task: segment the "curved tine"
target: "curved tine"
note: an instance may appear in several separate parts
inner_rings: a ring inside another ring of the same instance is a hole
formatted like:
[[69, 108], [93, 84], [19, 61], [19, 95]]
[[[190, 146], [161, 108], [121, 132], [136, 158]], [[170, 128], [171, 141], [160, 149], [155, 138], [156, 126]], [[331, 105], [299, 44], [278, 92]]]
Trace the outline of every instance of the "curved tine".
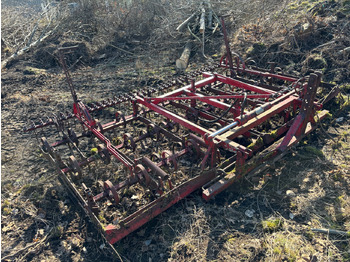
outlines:
[[32, 126], [31, 127], [35, 129], [36, 127], [36, 125], [34, 121], [33, 120], [29, 120]]
[[44, 114], [45, 119], [46, 117], [46, 122], [44, 122], [48, 124], [53, 122], [52, 118], [50, 117], [45, 113]]

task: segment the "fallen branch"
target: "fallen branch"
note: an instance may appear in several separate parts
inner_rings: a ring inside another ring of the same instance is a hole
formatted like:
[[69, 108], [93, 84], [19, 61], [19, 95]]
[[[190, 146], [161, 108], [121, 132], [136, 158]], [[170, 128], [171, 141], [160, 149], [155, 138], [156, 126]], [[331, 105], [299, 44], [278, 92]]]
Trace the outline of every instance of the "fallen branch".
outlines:
[[35, 48], [37, 46], [47, 38], [52, 35], [55, 30], [58, 27], [56, 26], [53, 30], [49, 31], [46, 35], [40, 38], [28, 46], [27, 46], [11, 55], [10, 57], [4, 60], [1, 64], [1, 69], [2, 69], [7, 66], [8, 63], [16, 59], [18, 59], [31, 49]]
[[121, 51], [131, 55], [135, 55], [133, 53], [123, 49], [112, 44], [108, 44], [108, 45]]
[[[45, 242], [47, 242], [46, 241], [52, 230], [52, 228], [44, 238], [43, 238], [39, 241], [38, 242], [34, 242], [28, 245], [12, 254], [6, 256], [1, 259], [3, 261], [8, 260], [8, 259], [16, 257], [16, 256], [30, 248], [35, 247], [33, 248], [37, 248], [37, 247]], [[21, 259], [22, 260], [31, 252], [27, 252]]]
[[197, 12], [195, 12], [183, 22], [175, 29], [180, 32], [181, 31], [187, 26], [187, 24], [193, 20], [197, 14]]

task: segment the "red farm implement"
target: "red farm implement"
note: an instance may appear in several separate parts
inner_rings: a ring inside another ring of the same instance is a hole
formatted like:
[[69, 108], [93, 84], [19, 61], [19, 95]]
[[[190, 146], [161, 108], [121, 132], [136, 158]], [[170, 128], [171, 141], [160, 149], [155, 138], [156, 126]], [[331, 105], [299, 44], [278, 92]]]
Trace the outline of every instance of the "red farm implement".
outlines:
[[[56, 168], [61, 182], [67, 187], [110, 243], [115, 243], [143, 225], [194, 191], [200, 189], [205, 200], [209, 200], [249, 172], [256, 172], [262, 166], [281, 157], [288, 149], [297, 143], [317, 126], [317, 122], [326, 117], [327, 111], [322, 109], [323, 104], [337, 94], [337, 87], [321, 82], [321, 74], [316, 72], [302, 78], [282, 74], [272, 62], [268, 71], [246, 65], [240, 57], [231, 55], [224, 30], [227, 51], [220, 63], [175, 79], [170, 79], [155, 87], [120, 96], [100, 102], [85, 104], [79, 100], [64, 62], [63, 52], [72, 48], [60, 48], [62, 63], [73, 98], [73, 111], [62, 113], [33, 124], [26, 131], [44, 128], [56, 127], [55, 143], [40, 136], [42, 152]], [[317, 97], [317, 91], [320, 86], [332, 90], [328, 96], [321, 100]], [[100, 113], [105, 110], [114, 111], [113, 118], [108, 121], [106, 116]]]

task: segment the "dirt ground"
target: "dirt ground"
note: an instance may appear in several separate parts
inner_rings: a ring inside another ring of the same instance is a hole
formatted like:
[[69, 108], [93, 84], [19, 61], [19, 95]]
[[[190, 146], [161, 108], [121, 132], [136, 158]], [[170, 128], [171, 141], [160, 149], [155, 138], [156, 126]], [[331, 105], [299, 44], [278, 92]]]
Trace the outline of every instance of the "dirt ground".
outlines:
[[[315, 47], [305, 35], [295, 39], [296, 46], [276, 51], [274, 44], [281, 46], [283, 41], [267, 42], [254, 26], [248, 24], [231, 39], [235, 47], [247, 57], [252, 56], [258, 65], [277, 59], [287, 72], [300, 71], [306, 75], [310, 69], [324, 69], [325, 79], [341, 86], [341, 94], [325, 107], [332, 113], [316, 130], [274, 165], [256, 176], [247, 176], [209, 202], [205, 202], [200, 196], [200, 192], [195, 192], [113, 246], [123, 261], [326, 261], [350, 261], [350, 120], [349, 55], [329, 51], [332, 43], [323, 47], [323, 60], [312, 56]], [[48, 114], [71, 109], [71, 97], [63, 73], [49, 54], [27, 53], [23, 58], [3, 69], [1, 76], [1, 261], [118, 261], [112, 254], [94, 226], [72, 200], [63, 186], [59, 183], [54, 169], [41, 154], [38, 142], [33, 135], [23, 132], [23, 128], [30, 122]], [[175, 62], [168, 57], [174, 54], [164, 53], [159, 63], [129, 57], [101, 60], [78, 60], [81, 55], [72, 58], [72, 62], [79, 61], [71, 73], [78, 95], [85, 102], [100, 101], [116, 94], [130, 90], [130, 86], [143, 88], [175, 74]], [[340, 25], [349, 30], [349, 14], [341, 15], [334, 11], [316, 20], [318, 42], [316, 47], [333, 39], [324, 39], [322, 34], [336, 34], [331, 30]], [[338, 51], [349, 45], [349, 38], [333, 44], [333, 49]], [[203, 62], [203, 58], [193, 58], [188, 71], [198, 68]], [[319, 25], [324, 23], [325, 17], [336, 17], [332, 25], [323, 30]], [[311, 229], [341, 230], [345, 235], [316, 232]], [[211, 50], [212, 58], [217, 60], [220, 50]], [[51, 67], [40, 66], [51, 62]], [[52, 50], [52, 46], [48, 45], [45, 50]], [[297, 57], [290, 52], [300, 52]]]

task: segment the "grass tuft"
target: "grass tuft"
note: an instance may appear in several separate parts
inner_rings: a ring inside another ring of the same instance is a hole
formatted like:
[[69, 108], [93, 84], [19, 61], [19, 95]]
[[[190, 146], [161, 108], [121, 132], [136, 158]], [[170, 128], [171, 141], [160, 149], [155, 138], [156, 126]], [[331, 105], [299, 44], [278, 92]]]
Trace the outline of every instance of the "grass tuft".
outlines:
[[279, 218], [275, 219], [276, 218], [270, 218], [270, 219], [262, 221], [262, 226], [264, 231], [276, 231], [282, 228], [283, 226], [283, 220]]

